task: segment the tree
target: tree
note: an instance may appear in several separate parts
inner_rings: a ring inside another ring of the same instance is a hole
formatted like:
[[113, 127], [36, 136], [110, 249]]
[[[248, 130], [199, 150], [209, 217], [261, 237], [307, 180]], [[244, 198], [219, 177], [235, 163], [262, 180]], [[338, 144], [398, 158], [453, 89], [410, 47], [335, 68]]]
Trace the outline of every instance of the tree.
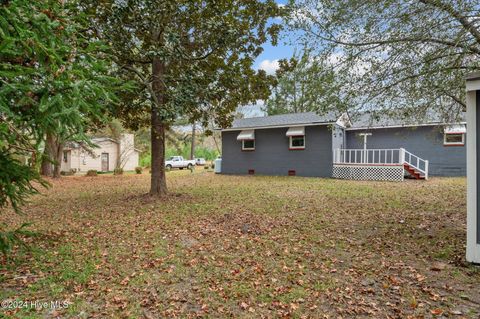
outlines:
[[267, 78], [263, 71], [257, 73], [252, 69], [254, 60], [262, 51], [261, 45], [270, 38], [275, 43], [279, 29], [278, 25], [269, 23], [269, 19], [280, 15], [280, 9], [274, 1], [247, 0], [221, 0], [214, 3], [197, 0], [134, 0], [93, 2], [84, 9], [94, 11], [97, 18], [93, 23], [97, 28], [97, 33], [107, 39], [116, 55], [118, 67], [123, 77], [137, 80], [139, 89], [117, 113], [132, 127], [138, 127], [145, 124], [149, 113], [149, 124], [151, 128], [151, 195], [161, 196], [167, 193], [164, 164], [165, 158], [165, 131], [177, 118], [187, 117], [190, 123], [198, 122], [205, 126], [212, 117], [220, 127], [230, 124], [232, 111], [240, 104], [246, 104], [257, 99], [264, 93], [262, 82]]
[[336, 89], [333, 84], [335, 75], [332, 70], [324, 68], [323, 63], [310, 54], [310, 50], [306, 48], [300, 56], [295, 53], [293, 57], [288, 60], [284, 59], [279, 61], [279, 68], [276, 72], [275, 79], [273, 83], [272, 95], [266, 100], [264, 110], [269, 115], [315, 111], [320, 112], [327, 112], [334, 104], [337, 109], [344, 109], [336, 94]]
[[79, 142], [88, 140], [86, 133], [89, 128], [98, 124], [106, 119], [104, 115], [107, 106], [116, 102], [115, 91], [123, 89], [128, 89], [127, 85], [121, 87], [117, 79], [109, 75], [110, 67], [108, 56], [105, 52], [107, 48], [102, 42], [94, 38], [86, 26], [88, 20], [84, 14], [79, 14], [76, 1], [57, 2], [52, 9], [47, 8], [42, 11], [57, 27], [50, 39], [58, 46], [55, 51], [59, 65], [52, 68], [50, 60], [45, 61], [46, 71], [39, 73], [29, 79], [46, 84], [31, 92], [44, 108], [49, 108], [53, 115], [48, 120], [48, 124], [45, 128], [45, 143], [41, 169], [42, 175], [47, 176], [60, 177], [60, 171], [64, 145], [68, 141], [75, 141]]
[[[79, 139], [85, 139], [85, 124], [90, 121], [101, 119], [105, 105], [113, 100], [105, 87], [115, 80], [104, 75], [108, 68], [91, 53], [96, 52], [101, 42], [88, 40], [80, 34], [83, 16], [76, 11], [76, 4], [72, 1], [65, 2], [50, 0], [45, 1], [13, 0], [0, 3], [0, 210], [11, 205], [18, 213], [29, 196], [38, 192], [37, 185], [48, 185], [40, 176], [37, 170], [45, 138], [50, 133], [62, 132], [63, 136], [72, 135]], [[9, 239], [15, 239], [15, 234], [2, 231], [0, 233], [0, 249], [5, 252], [9, 247]]]
[[195, 152], [196, 134], [196, 123], [194, 123], [192, 124], [191, 141], [191, 145], [190, 156], [190, 160], [193, 160], [195, 157]]
[[343, 0], [339, 1], [325, 0], [301, 0], [291, 5], [292, 11], [290, 18], [291, 25], [302, 34], [302, 38], [311, 47], [318, 48], [318, 56], [331, 64], [343, 86], [343, 92], [339, 95], [360, 110], [369, 108], [382, 109], [387, 111], [398, 110], [405, 115], [418, 114], [427, 114], [431, 109], [454, 118], [465, 107], [464, 78], [466, 73], [480, 69], [480, 3], [476, 0], [417, 0], [413, 1], [401, 0]]

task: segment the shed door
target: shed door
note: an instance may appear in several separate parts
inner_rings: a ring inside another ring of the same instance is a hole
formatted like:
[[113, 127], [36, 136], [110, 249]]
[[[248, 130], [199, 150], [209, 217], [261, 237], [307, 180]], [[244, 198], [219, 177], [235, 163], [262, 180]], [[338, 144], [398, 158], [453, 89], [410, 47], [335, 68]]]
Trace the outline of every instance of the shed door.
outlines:
[[102, 153], [101, 156], [102, 171], [107, 172], [105, 171], [109, 171], [109, 154], [107, 153]]

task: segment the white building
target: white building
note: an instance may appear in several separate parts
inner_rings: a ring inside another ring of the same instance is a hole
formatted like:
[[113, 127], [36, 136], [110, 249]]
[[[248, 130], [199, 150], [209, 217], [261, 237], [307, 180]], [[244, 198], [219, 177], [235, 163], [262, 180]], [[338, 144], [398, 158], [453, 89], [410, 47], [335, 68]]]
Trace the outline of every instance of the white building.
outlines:
[[113, 171], [116, 167], [120, 167], [127, 171], [134, 170], [139, 164], [139, 152], [134, 147], [134, 134], [123, 134], [119, 141], [107, 137], [93, 138], [91, 141], [99, 147], [87, 149], [76, 143], [69, 143], [64, 149], [61, 167], [61, 171], [70, 172], [70, 171], [81, 172], [86, 172], [89, 170], [106, 171]]

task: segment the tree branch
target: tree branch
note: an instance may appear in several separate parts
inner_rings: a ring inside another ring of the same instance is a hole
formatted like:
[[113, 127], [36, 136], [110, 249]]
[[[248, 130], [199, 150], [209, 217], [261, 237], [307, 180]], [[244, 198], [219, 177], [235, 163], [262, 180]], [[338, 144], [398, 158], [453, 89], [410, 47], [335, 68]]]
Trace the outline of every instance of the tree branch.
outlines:
[[480, 44], [480, 32], [475, 25], [471, 22], [464, 16], [457, 12], [452, 5], [445, 3], [438, 0], [419, 0], [421, 3], [435, 7], [449, 14], [457, 20], [463, 27], [465, 29], [476, 39], [476, 42]]

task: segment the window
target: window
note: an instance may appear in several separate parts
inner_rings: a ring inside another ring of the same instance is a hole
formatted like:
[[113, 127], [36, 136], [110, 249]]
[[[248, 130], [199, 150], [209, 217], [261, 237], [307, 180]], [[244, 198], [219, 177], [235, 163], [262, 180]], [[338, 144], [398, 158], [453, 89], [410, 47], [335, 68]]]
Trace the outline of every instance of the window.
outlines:
[[64, 151], [63, 154], [63, 160], [64, 162], [68, 162], [68, 151]]
[[305, 127], [301, 126], [303, 127], [291, 127], [287, 130], [286, 135], [289, 139], [289, 149], [292, 150], [301, 150], [305, 149]]
[[444, 136], [444, 145], [449, 146], [462, 146], [465, 144], [464, 139], [464, 133], [445, 133]]
[[237, 137], [237, 141], [241, 141], [242, 145], [242, 151], [254, 151], [255, 149], [255, 131], [253, 130], [244, 130], [240, 132], [240, 133]]
[[289, 148], [292, 149], [305, 149], [305, 136], [290, 136], [289, 139], [290, 139]]
[[246, 151], [250, 151], [255, 150], [255, 140], [242, 140], [242, 150]]
[[447, 146], [464, 146], [465, 142], [466, 125], [462, 124], [456, 124], [454, 125], [450, 125], [445, 127], [444, 130], [444, 145]]

